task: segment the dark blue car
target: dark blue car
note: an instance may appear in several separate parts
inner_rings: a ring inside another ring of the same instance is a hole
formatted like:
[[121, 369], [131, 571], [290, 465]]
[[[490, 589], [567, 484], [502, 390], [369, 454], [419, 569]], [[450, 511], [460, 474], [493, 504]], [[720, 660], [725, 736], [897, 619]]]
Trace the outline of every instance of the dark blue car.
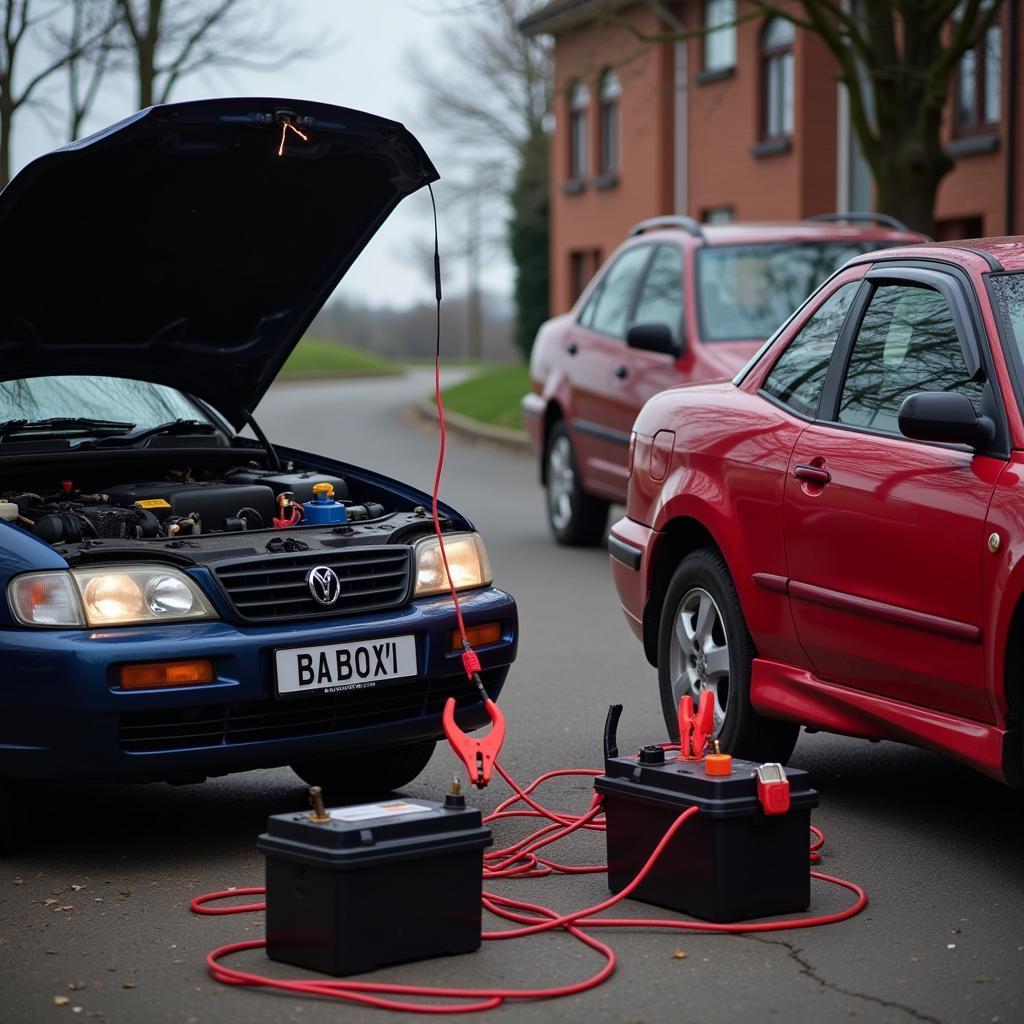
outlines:
[[[399, 124], [352, 110], [296, 101], [229, 99], [154, 107], [27, 166], [0, 195], [0, 802], [13, 802], [23, 780], [73, 778], [183, 781], [285, 763], [339, 796], [385, 791], [410, 781], [423, 769], [439, 736], [442, 704], [454, 695], [464, 729], [487, 722], [476, 690], [463, 673], [454, 614], [424, 493], [371, 471], [270, 444], [250, 413], [339, 279], [400, 200], [438, 177], [418, 142]], [[448, 555], [491, 697], [498, 696], [516, 651], [517, 617], [513, 598], [493, 587], [484, 545], [465, 516], [441, 506]], [[238, 436], [248, 424], [258, 440]]]

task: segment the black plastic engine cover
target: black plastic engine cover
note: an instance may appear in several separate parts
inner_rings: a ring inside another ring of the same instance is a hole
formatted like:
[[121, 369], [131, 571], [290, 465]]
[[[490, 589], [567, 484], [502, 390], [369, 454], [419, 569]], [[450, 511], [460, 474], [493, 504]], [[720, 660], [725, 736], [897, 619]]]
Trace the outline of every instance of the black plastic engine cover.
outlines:
[[[111, 504], [127, 507], [138, 507], [149, 511], [162, 520], [171, 516], [182, 517], [194, 512], [199, 515], [203, 532], [225, 530], [225, 519], [236, 518], [241, 509], [255, 509], [264, 526], [270, 527], [275, 511], [275, 493], [270, 487], [260, 484], [230, 484], [221, 482], [179, 483], [164, 481], [123, 484], [107, 488]], [[248, 516], [250, 528], [260, 526]]]
[[262, 484], [271, 488], [276, 495], [283, 493], [291, 493], [296, 501], [302, 503], [313, 499], [313, 485], [322, 482], [331, 484], [334, 490], [334, 498], [338, 501], [347, 501], [350, 496], [347, 484], [342, 478], [312, 470], [301, 470], [290, 472], [269, 470], [244, 469], [232, 471], [228, 475], [229, 483], [248, 484]]

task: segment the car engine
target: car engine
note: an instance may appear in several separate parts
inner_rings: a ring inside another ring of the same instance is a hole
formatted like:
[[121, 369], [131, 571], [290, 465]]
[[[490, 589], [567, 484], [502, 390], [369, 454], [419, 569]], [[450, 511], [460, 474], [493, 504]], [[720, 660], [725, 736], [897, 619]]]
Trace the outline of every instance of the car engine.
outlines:
[[31, 491], [0, 493], [0, 513], [52, 544], [71, 544], [98, 539], [138, 540], [180, 538], [286, 528], [302, 524], [317, 491], [330, 494], [332, 506], [343, 507], [340, 522], [370, 521], [387, 514], [384, 506], [372, 501], [352, 503], [347, 482], [338, 477], [310, 470], [279, 471], [237, 467], [211, 479], [194, 479], [188, 471], [172, 472], [163, 480], [111, 484], [85, 493], [69, 480], [60, 481], [60, 489], [46, 494]]

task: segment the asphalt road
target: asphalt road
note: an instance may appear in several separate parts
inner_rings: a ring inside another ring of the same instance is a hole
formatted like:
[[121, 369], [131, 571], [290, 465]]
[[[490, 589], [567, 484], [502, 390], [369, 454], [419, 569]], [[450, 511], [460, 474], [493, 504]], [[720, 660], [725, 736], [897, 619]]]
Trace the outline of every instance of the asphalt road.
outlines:
[[[829, 837], [822, 869], [864, 884], [872, 902], [858, 918], [829, 927], [743, 937], [671, 932], [603, 932], [620, 957], [613, 979], [595, 991], [557, 1002], [514, 1004], [495, 1011], [494, 1019], [521, 1022], [805, 1021], [986, 1022], [1024, 1020], [1024, 833], [1021, 797], [959, 766], [908, 747], [805, 734], [793, 762], [813, 773], [822, 798], [813, 819]], [[356, 1022], [388, 1019], [382, 1012], [217, 985], [207, 975], [203, 956], [215, 945], [262, 935], [260, 916], [197, 918], [188, 913], [189, 898], [204, 891], [261, 883], [262, 863], [254, 842], [270, 814], [304, 807], [304, 788], [282, 768], [180, 788], [74, 785], [43, 794], [33, 813], [39, 836], [33, 853], [0, 863], [0, 1023], [19, 1024], [77, 1019], [135, 1024], [232, 1022]], [[510, 727], [502, 761], [521, 782], [557, 766], [600, 766], [601, 728], [609, 702], [626, 704], [619, 737], [624, 748], [664, 738], [654, 675], [620, 616], [604, 552], [559, 550], [548, 540], [532, 459], [452, 437], [442, 495], [469, 514], [486, 536], [497, 583], [518, 597], [522, 644], [502, 702]], [[428, 489], [433, 473], [437, 437], [401, 410], [430, 385], [425, 374], [410, 378], [278, 386], [258, 411], [262, 425], [275, 440], [367, 465]], [[378, 979], [462, 986], [562, 984], [587, 976], [600, 965], [597, 957], [562, 935], [486, 944], [481, 952], [377, 972]], [[608, 894], [602, 875], [504, 883], [500, 890], [564, 910], [593, 904]], [[413, 797], [438, 797], [457, 763], [440, 748], [426, 773], [405, 791]], [[583, 810], [590, 796], [586, 783], [572, 782], [550, 792], [553, 805]], [[811, 912], [825, 913], [843, 906], [846, 898], [815, 882]], [[238, 965], [291, 977], [302, 976], [253, 952], [238, 956]], [[589, 836], [567, 850], [563, 859], [599, 859], [601, 842]], [[507, 793], [499, 780], [478, 801], [488, 811]]]

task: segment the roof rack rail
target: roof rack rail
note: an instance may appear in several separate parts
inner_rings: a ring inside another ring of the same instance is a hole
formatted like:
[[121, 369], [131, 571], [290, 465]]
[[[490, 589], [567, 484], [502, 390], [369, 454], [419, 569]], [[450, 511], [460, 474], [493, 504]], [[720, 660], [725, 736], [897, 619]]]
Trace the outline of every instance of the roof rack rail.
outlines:
[[629, 232], [629, 237], [637, 236], [652, 230], [665, 229], [681, 229], [696, 238], [704, 238], [700, 224], [692, 217], [680, 215], [669, 215], [645, 219], [634, 226]]
[[896, 218], [884, 213], [868, 212], [847, 212], [843, 213], [831, 213], [815, 215], [804, 219], [813, 222], [821, 222], [864, 221], [877, 223], [889, 227], [894, 230], [909, 232], [912, 231], [906, 224]]

